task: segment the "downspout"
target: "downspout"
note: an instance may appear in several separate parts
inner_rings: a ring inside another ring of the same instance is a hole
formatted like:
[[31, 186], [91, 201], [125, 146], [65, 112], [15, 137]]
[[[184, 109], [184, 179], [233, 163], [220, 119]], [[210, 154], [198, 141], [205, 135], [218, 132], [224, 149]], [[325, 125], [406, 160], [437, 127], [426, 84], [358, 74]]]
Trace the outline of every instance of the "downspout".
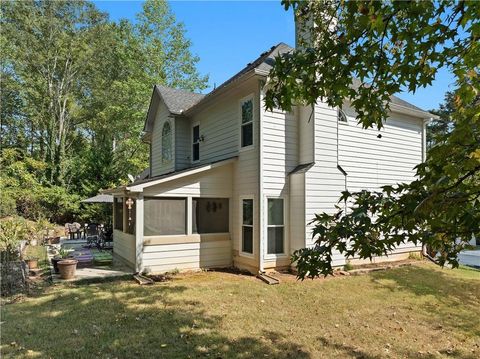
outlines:
[[263, 87], [265, 83], [263, 80], [259, 80], [259, 107], [258, 105], [259, 112], [259, 132], [258, 130], [259, 136], [259, 145], [258, 143], [259, 149], [258, 151], [259, 155], [259, 201], [258, 199], [259, 207], [259, 269], [259, 273], [265, 273], [264, 266], [263, 256], [264, 252], [264, 219], [263, 180]]

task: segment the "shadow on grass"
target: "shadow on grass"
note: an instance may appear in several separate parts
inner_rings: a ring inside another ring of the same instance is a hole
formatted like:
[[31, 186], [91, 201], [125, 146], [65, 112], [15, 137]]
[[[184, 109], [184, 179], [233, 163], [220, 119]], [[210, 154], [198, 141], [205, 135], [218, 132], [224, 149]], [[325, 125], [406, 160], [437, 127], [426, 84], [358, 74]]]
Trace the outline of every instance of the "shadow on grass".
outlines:
[[419, 299], [417, 312], [424, 315], [428, 321], [464, 331], [470, 335], [480, 336], [480, 323], [478, 318], [480, 291], [480, 272], [477, 280], [475, 272], [472, 278], [457, 276], [444, 272], [451, 269], [441, 270], [427, 266], [413, 266], [372, 273], [371, 276], [375, 284], [393, 291], [402, 291], [411, 293]]
[[136, 286], [130, 282], [112, 281], [99, 284], [69, 284], [66, 289], [56, 289], [42, 294], [33, 301], [29, 301], [17, 306], [11, 306], [4, 312], [2, 328], [3, 341], [2, 354], [5, 358], [31, 356], [58, 358], [155, 358], [196, 358], [200, 357], [221, 358], [310, 358], [309, 354], [280, 333], [272, 332], [265, 335], [271, 340], [250, 336], [245, 332], [243, 337], [234, 339], [221, 334], [222, 317], [207, 314], [201, 302], [185, 296], [187, 288], [178, 283], [159, 284], [152, 286]]

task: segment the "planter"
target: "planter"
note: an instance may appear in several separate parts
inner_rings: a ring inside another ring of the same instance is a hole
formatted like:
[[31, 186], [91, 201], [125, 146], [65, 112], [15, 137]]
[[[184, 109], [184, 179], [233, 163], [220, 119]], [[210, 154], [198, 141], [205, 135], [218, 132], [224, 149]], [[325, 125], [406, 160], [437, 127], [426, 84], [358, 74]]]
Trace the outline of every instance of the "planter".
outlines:
[[55, 273], [59, 273], [58, 262], [64, 260], [64, 258], [54, 258], [56, 257], [52, 258], [51, 260], [54, 270]]
[[33, 259], [28, 259], [24, 261], [27, 263], [29, 269], [37, 269], [38, 267], [38, 259], [36, 258], [31, 258]]
[[73, 259], [66, 259], [59, 261], [57, 264], [59, 270], [60, 276], [63, 279], [72, 279], [74, 278], [76, 273], [76, 269], [78, 261]]

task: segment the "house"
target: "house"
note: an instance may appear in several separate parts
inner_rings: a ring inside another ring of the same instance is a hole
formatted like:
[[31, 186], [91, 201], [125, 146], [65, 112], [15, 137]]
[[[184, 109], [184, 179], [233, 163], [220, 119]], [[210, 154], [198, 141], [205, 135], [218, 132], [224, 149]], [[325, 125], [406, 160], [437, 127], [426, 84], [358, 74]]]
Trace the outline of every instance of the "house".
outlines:
[[[154, 87], [145, 124], [145, 141], [150, 144], [150, 165], [148, 173], [131, 184], [112, 190], [114, 197], [114, 253], [121, 257], [137, 271], [157, 272], [233, 266], [253, 273], [289, 267], [291, 252], [313, 244], [311, 221], [316, 213], [333, 211], [342, 190], [378, 189], [382, 185], [411, 181], [415, 178], [414, 166], [425, 158], [425, 124], [433, 115], [396, 97], [391, 98], [391, 112], [383, 130], [363, 129], [357, 125], [354, 111], [346, 104], [342, 109], [332, 108], [320, 101], [312, 107], [297, 106], [292, 112], [264, 110], [264, 84], [275, 57], [293, 48], [281, 43], [266, 52], [216, 89], [205, 95], [159, 86]], [[421, 248], [409, 243], [393, 251], [389, 257], [376, 260], [400, 259]], [[345, 265], [345, 258], [338, 254], [334, 259], [334, 265]]]

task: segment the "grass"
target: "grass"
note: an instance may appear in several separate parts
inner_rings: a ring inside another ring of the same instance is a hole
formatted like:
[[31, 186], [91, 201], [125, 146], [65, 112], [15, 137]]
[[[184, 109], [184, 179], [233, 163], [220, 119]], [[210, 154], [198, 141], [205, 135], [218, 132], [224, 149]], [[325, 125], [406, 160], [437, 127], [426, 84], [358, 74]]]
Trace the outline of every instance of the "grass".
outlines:
[[75, 358], [266, 358], [331, 358], [436, 357], [476, 358], [480, 357], [480, 272], [464, 268], [456, 270], [441, 269], [425, 263], [364, 275], [297, 282], [292, 276], [282, 275], [280, 286], [268, 286], [253, 277], [220, 272], [205, 272], [178, 275], [172, 282], [143, 286], [124, 280], [79, 285], [69, 284], [55, 286], [38, 296], [2, 307], [2, 357]]

